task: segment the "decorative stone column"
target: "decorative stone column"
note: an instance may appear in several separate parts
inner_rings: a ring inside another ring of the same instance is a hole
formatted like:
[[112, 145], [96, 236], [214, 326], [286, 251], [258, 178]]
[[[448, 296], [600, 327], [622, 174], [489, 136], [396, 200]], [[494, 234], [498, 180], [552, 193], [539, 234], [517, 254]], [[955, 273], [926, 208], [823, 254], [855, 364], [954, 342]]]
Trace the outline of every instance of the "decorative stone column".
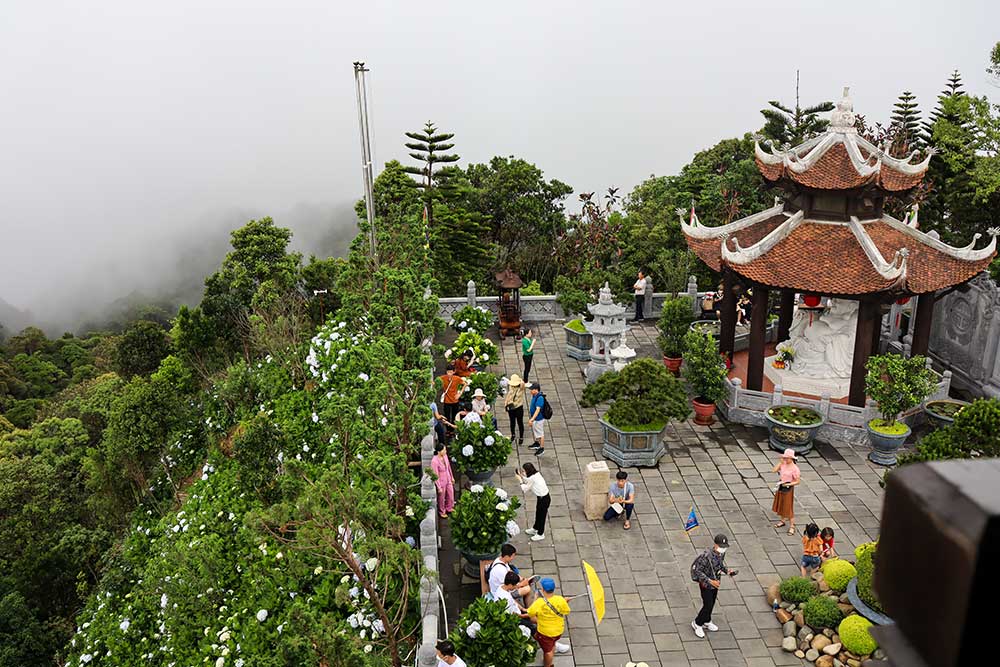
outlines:
[[467, 304], [473, 308], [477, 306], [477, 296], [476, 285], [473, 280], [469, 280], [467, 284]]
[[626, 308], [613, 302], [609, 285], [605, 282], [605, 286], [600, 289], [598, 303], [586, 306], [594, 318], [590, 321], [584, 321], [584, 326], [592, 336], [591, 360], [585, 371], [587, 383], [594, 383], [603, 373], [613, 370], [612, 350], [621, 344], [627, 327], [625, 320]]
[[610, 484], [610, 471], [606, 461], [595, 461], [587, 464], [584, 476], [584, 509], [586, 518], [592, 521], [602, 518], [608, 506], [607, 501], [608, 491]]
[[647, 317], [652, 317], [653, 309], [653, 299], [654, 287], [651, 279], [647, 277], [645, 287], [643, 310]]
[[694, 275], [690, 275], [688, 279], [687, 288], [687, 295], [689, 298], [692, 305], [693, 314], [696, 319], [700, 316], [700, 305], [698, 297], [698, 289], [697, 280]]

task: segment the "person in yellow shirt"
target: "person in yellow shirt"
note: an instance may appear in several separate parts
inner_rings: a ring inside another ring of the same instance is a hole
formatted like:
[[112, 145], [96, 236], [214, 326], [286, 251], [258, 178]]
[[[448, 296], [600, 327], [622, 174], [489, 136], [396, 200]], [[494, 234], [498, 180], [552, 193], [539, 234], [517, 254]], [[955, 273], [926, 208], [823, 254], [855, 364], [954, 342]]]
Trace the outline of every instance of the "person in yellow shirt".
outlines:
[[569, 650], [569, 646], [564, 644], [557, 644], [557, 640], [561, 637], [565, 629], [565, 619], [571, 611], [567, 601], [563, 596], [554, 594], [555, 588], [555, 581], [550, 578], [544, 578], [539, 581], [542, 591], [542, 596], [536, 599], [526, 611], [530, 619], [538, 625], [534, 637], [543, 652], [543, 661], [544, 667], [552, 667], [555, 653], [558, 647], [560, 654]]

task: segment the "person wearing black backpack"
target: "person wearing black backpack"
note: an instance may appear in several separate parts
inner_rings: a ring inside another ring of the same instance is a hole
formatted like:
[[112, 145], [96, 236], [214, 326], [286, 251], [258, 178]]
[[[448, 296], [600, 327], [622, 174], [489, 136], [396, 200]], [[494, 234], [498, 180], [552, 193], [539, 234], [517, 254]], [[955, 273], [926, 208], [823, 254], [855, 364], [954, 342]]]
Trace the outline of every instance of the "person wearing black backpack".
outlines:
[[534, 443], [528, 447], [534, 450], [535, 456], [541, 456], [544, 452], [544, 424], [546, 419], [551, 417], [552, 409], [545, 397], [540, 391], [540, 384], [536, 382], [530, 384], [531, 398], [528, 411], [529, 417], [528, 423], [531, 428], [534, 439]]

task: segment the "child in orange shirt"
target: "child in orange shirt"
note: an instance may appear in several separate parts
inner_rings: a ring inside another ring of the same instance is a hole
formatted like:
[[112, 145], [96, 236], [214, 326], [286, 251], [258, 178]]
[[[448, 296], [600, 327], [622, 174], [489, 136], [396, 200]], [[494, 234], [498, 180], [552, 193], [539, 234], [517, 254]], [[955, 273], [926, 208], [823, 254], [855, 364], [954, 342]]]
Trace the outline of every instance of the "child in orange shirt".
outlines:
[[802, 540], [803, 546], [803, 555], [801, 561], [801, 575], [804, 577], [808, 576], [811, 571], [817, 569], [821, 564], [821, 555], [823, 548], [823, 541], [819, 534], [820, 530], [817, 524], [811, 523], [806, 526]]

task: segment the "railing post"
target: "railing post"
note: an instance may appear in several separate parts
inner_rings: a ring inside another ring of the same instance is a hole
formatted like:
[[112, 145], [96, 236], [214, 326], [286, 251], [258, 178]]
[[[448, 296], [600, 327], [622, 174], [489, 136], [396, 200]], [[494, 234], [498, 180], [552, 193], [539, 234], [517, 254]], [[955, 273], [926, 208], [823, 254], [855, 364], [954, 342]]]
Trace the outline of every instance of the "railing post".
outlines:
[[647, 316], [652, 317], [653, 311], [653, 292], [654, 292], [652, 280], [647, 277], [646, 280], [645, 290], [643, 299], [644, 303], [643, 308], [644, 312]]
[[697, 280], [694, 275], [690, 275], [688, 279], [687, 288], [687, 294], [691, 302], [694, 316], [697, 318], [700, 314], [700, 305], [698, 295], [698, 289]]
[[950, 391], [950, 386], [952, 378], [952, 370], [945, 370], [942, 375], [942, 391], [945, 398], [949, 395]]
[[825, 420], [829, 418], [831, 403], [831, 398], [829, 392], [825, 392], [821, 394], [819, 405], [819, 411]]
[[732, 378], [731, 383], [733, 388], [732, 395], [731, 408], [739, 408], [739, 395], [741, 388], [742, 382], [740, 378]]
[[772, 405], [774, 406], [782, 404], [783, 400], [783, 387], [780, 383], [774, 386], [774, 390], [772, 394]]
[[473, 280], [469, 280], [467, 286], [467, 302], [469, 306], [473, 308], [477, 306], [477, 298], [476, 285]]

